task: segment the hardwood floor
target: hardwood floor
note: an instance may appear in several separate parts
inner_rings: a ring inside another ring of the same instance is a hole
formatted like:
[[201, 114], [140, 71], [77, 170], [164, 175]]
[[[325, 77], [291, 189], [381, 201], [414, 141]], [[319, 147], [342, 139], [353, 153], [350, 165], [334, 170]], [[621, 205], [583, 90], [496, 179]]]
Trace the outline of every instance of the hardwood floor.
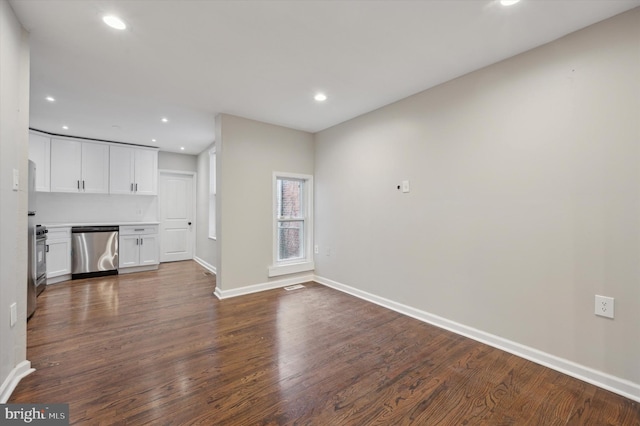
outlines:
[[51, 286], [38, 298], [39, 308], [28, 324], [28, 357], [36, 371], [22, 380], [10, 398], [11, 403], [70, 403], [71, 424], [259, 425], [454, 425], [469, 424], [506, 425], [640, 425], [640, 404], [512, 355], [314, 283], [308, 283], [304, 289], [288, 292], [281, 289], [220, 301], [212, 295], [216, 279], [192, 261], [161, 265], [160, 271], [74, 281]]

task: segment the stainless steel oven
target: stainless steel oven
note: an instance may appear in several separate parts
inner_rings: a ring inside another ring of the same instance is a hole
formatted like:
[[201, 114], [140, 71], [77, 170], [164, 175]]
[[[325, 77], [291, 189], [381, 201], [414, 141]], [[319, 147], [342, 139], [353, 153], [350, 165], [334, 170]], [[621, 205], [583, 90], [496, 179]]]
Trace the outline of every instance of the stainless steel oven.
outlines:
[[36, 295], [40, 294], [44, 289], [46, 285], [46, 253], [48, 250], [48, 246], [46, 243], [46, 235], [48, 231], [45, 226], [37, 225], [35, 231], [35, 273]]

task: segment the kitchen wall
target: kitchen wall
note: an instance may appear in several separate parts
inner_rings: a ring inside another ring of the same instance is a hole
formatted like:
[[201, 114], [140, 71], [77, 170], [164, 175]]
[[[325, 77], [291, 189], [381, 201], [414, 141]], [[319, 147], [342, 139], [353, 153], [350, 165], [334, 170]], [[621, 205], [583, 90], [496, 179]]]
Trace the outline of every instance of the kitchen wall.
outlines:
[[158, 170], [164, 170], [180, 171], [197, 172], [197, 156], [185, 154], [166, 152], [160, 151], [158, 155]]
[[[38, 222], [44, 224], [67, 223], [100, 223], [123, 222], [158, 221], [158, 204], [156, 196], [96, 194], [56, 193], [38, 192], [37, 196], [38, 216]], [[159, 169], [186, 171], [197, 171], [197, 156], [164, 152], [159, 152], [158, 165]]]
[[274, 171], [314, 175], [314, 161], [313, 134], [229, 115], [223, 114], [216, 117], [218, 223], [217, 288], [223, 292], [244, 287], [278, 281], [268, 277], [268, 268], [272, 263], [273, 225], [273, 213], [272, 176]]
[[158, 207], [157, 196], [99, 194], [57, 193], [37, 192], [37, 222], [43, 224], [70, 223], [104, 223], [154, 221], [158, 221]]
[[197, 182], [196, 219], [197, 223], [196, 250], [196, 258], [201, 262], [207, 265], [209, 269], [217, 270], [217, 241], [209, 238], [209, 161], [209, 151], [213, 148], [214, 143], [197, 156]]
[[[434, 315], [478, 331], [570, 361], [566, 365], [603, 372], [600, 377], [615, 376], [615, 382], [640, 397], [640, 11], [636, 9], [536, 49], [439, 86], [316, 134], [316, 215], [316, 275], [360, 291]], [[616, 318], [612, 320], [594, 316], [594, 295], [614, 296]], [[403, 193], [396, 188], [404, 180], [410, 180], [410, 193]], [[247, 220], [240, 214], [236, 226]]]
[[[0, 403], [6, 402], [18, 379], [30, 370], [30, 364], [26, 359], [27, 226], [27, 182], [29, 95], [29, 47], [28, 34], [21, 26], [9, 4], [4, 0], [0, 0], [0, 94], [0, 158], [0, 338]], [[10, 306], [13, 302], [17, 304], [17, 323], [10, 327]], [[14, 169], [19, 173], [19, 187], [17, 192], [12, 189]]]

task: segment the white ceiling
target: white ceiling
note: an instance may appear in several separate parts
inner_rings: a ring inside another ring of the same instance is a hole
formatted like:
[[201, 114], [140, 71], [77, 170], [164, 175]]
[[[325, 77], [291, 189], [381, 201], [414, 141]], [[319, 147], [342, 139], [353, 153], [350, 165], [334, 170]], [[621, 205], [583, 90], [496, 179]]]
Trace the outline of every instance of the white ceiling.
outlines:
[[[506, 8], [496, 0], [359, 1], [355, 0], [220, 1], [194, 0], [10, 0], [11, 5], [31, 37], [31, 86], [30, 127], [53, 133], [156, 146], [165, 151], [198, 154], [214, 141], [214, 118], [217, 113], [227, 113], [302, 130], [316, 132], [451, 79], [548, 42], [579, 29], [640, 5], [640, 0], [525, 0]], [[119, 15], [129, 26], [122, 32], [105, 26], [100, 18], [107, 13]], [[321, 104], [312, 99], [315, 91], [324, 91], [329, 99]], [[56, 97], [54, 104], [45, 100], [45, 96]]]

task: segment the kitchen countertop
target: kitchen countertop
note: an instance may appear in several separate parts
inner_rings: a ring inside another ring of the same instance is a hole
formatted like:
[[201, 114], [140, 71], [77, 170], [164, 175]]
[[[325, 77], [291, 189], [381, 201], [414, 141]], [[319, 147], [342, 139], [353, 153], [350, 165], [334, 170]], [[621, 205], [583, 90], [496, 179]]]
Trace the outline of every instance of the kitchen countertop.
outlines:
[[41, 224], [49, 228], [59, 228], [63, 227], [84, 226], [126, 226], [131, 225], [135, 226], [140, 225], [159, 225], [161, 222], [154, 221], [132, 222], [119, 222], [116, 221], [112, 222], [106, 222], [84, 223], [45, 223]]

